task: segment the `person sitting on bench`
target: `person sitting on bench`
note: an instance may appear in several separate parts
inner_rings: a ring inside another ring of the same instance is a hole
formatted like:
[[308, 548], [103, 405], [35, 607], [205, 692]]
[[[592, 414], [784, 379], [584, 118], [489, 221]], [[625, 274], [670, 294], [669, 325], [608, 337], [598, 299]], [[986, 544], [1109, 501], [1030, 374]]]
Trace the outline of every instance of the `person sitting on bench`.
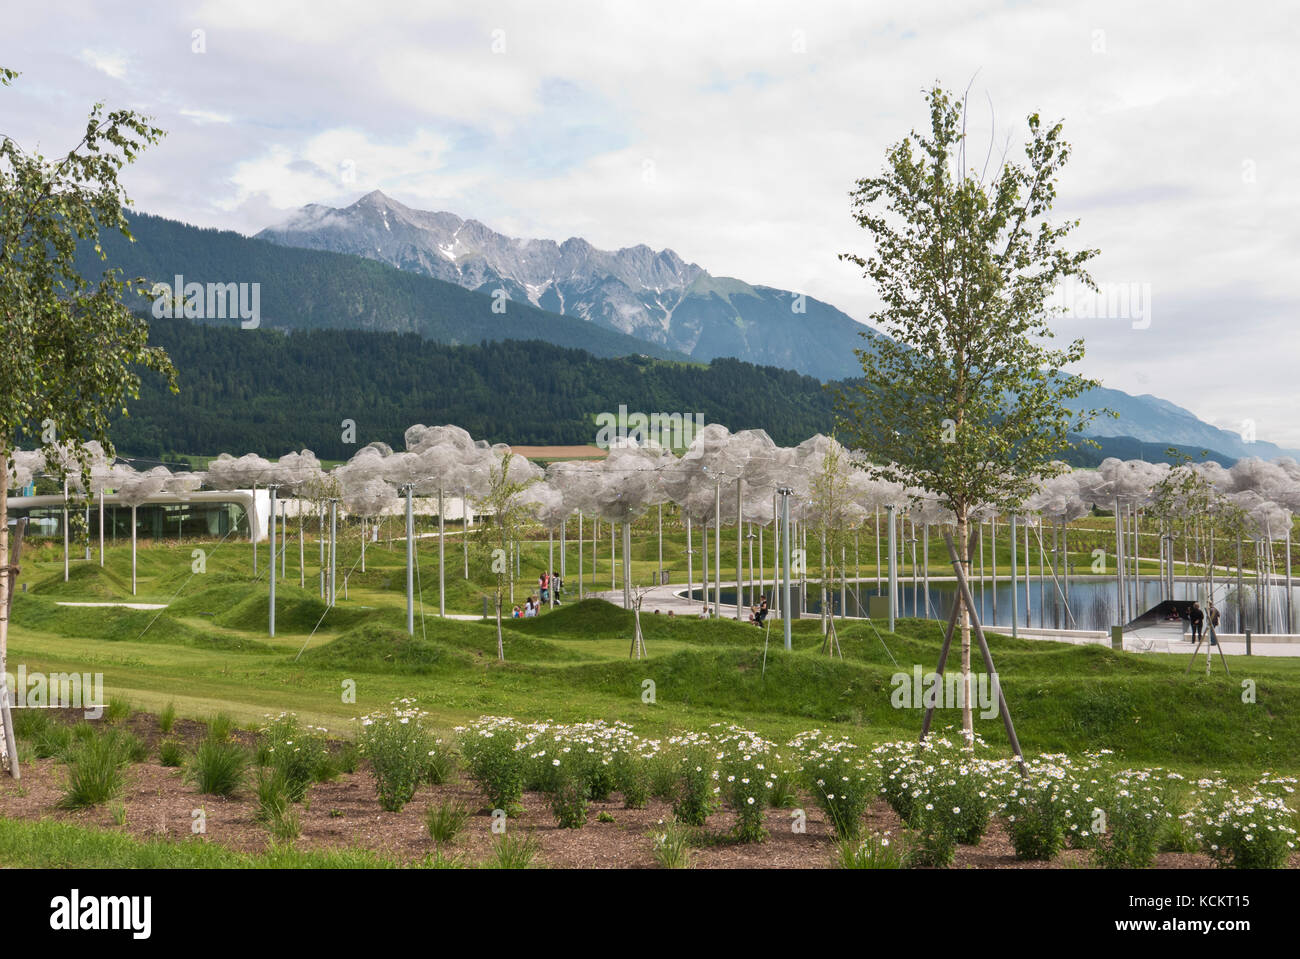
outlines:
[[753, 621], [757, 626], [762, 626], [765, 619], [769, 612], [768, 602], [765, 596], [760, 601], [760, 603], [754, 614]]

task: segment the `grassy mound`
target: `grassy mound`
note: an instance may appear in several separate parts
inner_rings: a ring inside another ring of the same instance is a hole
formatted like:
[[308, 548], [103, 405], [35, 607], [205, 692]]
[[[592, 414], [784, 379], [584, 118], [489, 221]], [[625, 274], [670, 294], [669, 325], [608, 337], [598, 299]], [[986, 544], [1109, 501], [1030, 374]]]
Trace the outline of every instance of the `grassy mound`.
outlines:
[[111, 569], [99, 567], [97, 562], [87, 563], [81, 562], [70, 565], [68, 581], [64, 582], [62, 570], [39, 579], [31, 588], [31, 593], [54, 598], [88, 602], [105, 601], [132, 601], [129, 577], [124, 580]]
[[473, 657], [466, 652], [437, 641], [409, 635], [402, 629], [368, 623], [352, 630], [327, 644], [305, 651], [299, 662], [313, 667], [383, 673], [390, 672], [425, 674], [457, 670], [473, 665]]
[[125, 641], [179, 645], [205, 649], [224, 649], [246, 651], [270, 651], [271, 647], [256, 640], [214, 632], [207, 632], [180, 621], [164, 610], [137, 610], [120, 607], [78, 607], [60, 606], [49, 599], [21, 595], [16, 596], [13, 611], [13, 624], [29, 629], [54, 633], [58, 635], [116, 642]]
[[[373, 611], [339, 606], [331, 608], [314, 594], [286, 584], [277, 584], [276, 621], [277, 633], [310, 633], [319, 624], [325, 628], [336, 629], [352, 627], [370, 619]], [[234, 600], [213, 617], [214, 622], [223, 627], [254, 632], [265, 632], [268, 626], [269, 602], [268, 585], [263, 583], [246, 585], [242, 598], [235, 599], [238, 594], [232, 587], [228, 595]]]

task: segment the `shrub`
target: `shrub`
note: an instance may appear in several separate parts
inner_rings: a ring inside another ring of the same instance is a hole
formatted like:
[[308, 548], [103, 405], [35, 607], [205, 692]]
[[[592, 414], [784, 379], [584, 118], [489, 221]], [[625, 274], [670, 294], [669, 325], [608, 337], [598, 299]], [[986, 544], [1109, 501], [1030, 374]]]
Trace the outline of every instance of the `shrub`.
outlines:
[[647, 767], [650, 796], [663, 801], [672, 801], [675, 797], [678, 785], [679, 769], [675, 758], [665, 753], [658, 753], [649, 759]]
[[132, 704], [125, 697], [110, 697], [105, 713], [105, 719], [110, 723], [116, 723], [129, 718], [132, 712]]
[[472, 779], [484, 790], [491, 805], [506, 811], [508, 815], [517, 813], [524, 786], [526, 757], [524, 750], [526, 744], [511, 720], [483, 719], [462, 733], [461, 751]]
[[717, 740], [719, 751], [715, 754], [721, 764], [719, 783], [722, 794], [737, 816], [735, 835], [740, 842], [762, 842], [769, 836], [764, 824], [764, 813], [770, 804], [770, 796], [780, 757], [769, 743], [753, 733], [733, 726]]
[[261, 729], [261, 755], [265, 764], [280, 772], [290, 801], [296, 803], [302, 802], [310, 785], [316, 781], [328, 756], [325, 729], [304, 724], [293, 713], [283, 713]]
[[343, 773], [352, 774], [356, 772], [360, 761], [360, 750], [356, 743], [347, 742], [340, 747], [333, 758], [335, 766]]
[[911, 825], [915, 832], [911, 856], [914, 865], [943, 868], [951, 865], [955, 856], [955, 851], [962, 825], [962, 811], [960, 807], [944, 805], [936, 796], [926, 796], [914, 811]]
[[232, 796], [241, 788], [244, 782], [248, 761], [247, 753], [235, 743], [208, 738], [200, 745], [191, 760], [189, 778], [203, 794]]
[[159, 715], [158, 720], [160, 732], [165, 736], [170, 734], [174, 726], [176, 715], [175, 703], [169, 702]]
[[386, 811], [399, 812], [411, 798], [427, 774], [428, 755], [431, 737], [422, 724], [425, 713], [415, 708], [411, 700], [397, 700], [388, 711], [375, 713], [363, 718], [359, 740], [360, 751], [371, 763], [381, 807]]
[[693, 826], [703, 826], [716, 806], [717, 796], [712, 767], [712, 757], [705, 748], [688, 748], [679, 759], [678, 789], [673, 807], [673, 816], [681, 823]]
[[1280, 797], [1270, 795], [1258, 788], [1245, 793], [1236, 790], [1212, 795], [1199, 813], [1188, 815], [1196, 824], [1198, 837], [1203, 848], [1221, 868], [1284, 868], [1291, 852], [1295, 850], [1297, 832], [1292, 824], [1295, 814]]
[[856, 839], [860, 832], [865, 810], [877, 792], [876, 775], [860, 755], [856, 745], [844, 738], [826, 739], [819, 729], [802, 734], [791, 741], [790, 746], [796, 751], [805, 783], [819, 807], [823, 810], [836, 835], [842, 839]]
[[1100, 828], [1093, 829], [1094, 857], [1097, 865], [1107, 868], [1147, 868], [1153, 864], [1162, 827], [1173, 816], [1166, 810], [1158, 770], [1117, 772], [1106, 788], [1098, 810], [1104, 815], [1096, 817]]
[[68, 809], [84, 808], [106, 802], [120, 794], [125, 782], [123, 768], [127, 759], [120, 743], [107, 736], [99, 736], [73, 746], [69, 754], [67, 776], [59, 806]]
[[1052, 860], [1065, 845], [1066, 804], [1061, 801], [1063, 779], [1039, 772], [1012, 790], [1006, 805], [1009, 834], [1018, 860]]
[[159, 747], [159, 760], [161, 765], [165, 767], [180, 767], [183, 763], [183, 750], [181, 744], [173, 740], [163, 740]]
[[616, 790], [622, 794], [625, 808], [632, 809], [646, 808], [652, 785], [651, 771], [648, 758], [627, 749], [620, 749], [615, 755], [613, 763], [613, 772]]
[[431, 838], [438, 844], [451, 843], [463, 829], [470, 816], [470, 809], [460, 801], [444, 802], [435, 805], [429, 805], [425, 812], [425, 824]]
[[551, 808], [557, 824], [562, 828], [580, 828], [586, 823], [588, 811], [587, 785], [579, 775], [571, 774], [563, 778], [551, 793]]

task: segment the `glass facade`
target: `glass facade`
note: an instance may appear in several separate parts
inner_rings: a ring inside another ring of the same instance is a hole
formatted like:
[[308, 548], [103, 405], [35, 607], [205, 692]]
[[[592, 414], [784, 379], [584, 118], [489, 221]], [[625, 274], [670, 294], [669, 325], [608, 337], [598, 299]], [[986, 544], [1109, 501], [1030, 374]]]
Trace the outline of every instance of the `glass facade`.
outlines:
[[[144, 504], [136, 508], [136, 539], [220, 539], [233, 532], [246, 539], [249, 534], [246, 512], [243, 506], [235, 503], [207, 502], [188, 502], [175, 504]], [[57, 506], [44, 506], [10, 512], [10, 521], [25, 515], [28, 519], [27, 536], [31, 538], [63, 538], [63, 509]], [[104, 508], [104, 536], [106, 541], [129, 540], [131, 535], [131, 507], [106, 504]], [[98, 538], [99, 506], [97, 501], [88, 509], [69, 506], [70, 526], [75, 537], [79, 525], [84, 525], [92, 540]]]

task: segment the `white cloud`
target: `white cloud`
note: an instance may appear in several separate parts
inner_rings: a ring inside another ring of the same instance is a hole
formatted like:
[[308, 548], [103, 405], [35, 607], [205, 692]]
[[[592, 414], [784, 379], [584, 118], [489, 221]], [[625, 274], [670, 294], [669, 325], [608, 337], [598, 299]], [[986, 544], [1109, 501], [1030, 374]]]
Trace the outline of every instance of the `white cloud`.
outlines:
[[126, 55], [116, 52], [110, 52], [98, 51], [88, 48], [81, 51], [80, 58], [83, 62], [114, 79], [120, 80], [125, 77], [129, 60]]
[[[867, 238], [848, 215], [853, 180], [879, 170], [888, 146], [926, 121], [920, 91], [937, 81], [959, 90], [973, 79], [969, 134], [980, 164], [990, 141], [989, 99], [995, 112], [994, 163], [1009, 136], [1014, 155], [1030, 112], [1063, 119], [1075, 153], [1059, 185], [1058, 213], [1082, 219], [1076, 242], [1102, 250], [1092, 270], [1100, 281], [1150, 283], [1155, 322], [1140, 334], [1124, 324], [1091, 324], [1084, 370], [1118, 388], [1161, 395], [1212, 420], [1257, 419], [1260, 437], [1300, 446], [1300, 422], [1284, 414], [1295, 380], [1284, 359], [1300, 352], [1300, 332], [1288, 322], [1300, 305], [1291, 277], [1300, 249], [1292, 212], [1300, 203], [1300, 183], [1291, 174], [1298, 135], [1280, 119], [1300, 113], [1300, 75], [1290, 7], [1283, 2], [1252, 4], [1249, 14], [1209, 2], [1015, 4], [697, 3], [578, 5], [496, 2], [474, 5], [237, 0], [149, 5], [130, 23], [67, 0], [55, 0], [8, 23], [25, 75], [4, 97], [7, 131], [25, 141], [76, 132], [86, 104], [115, 94], [61, 69], [65, 47], [124, 85], [130, 106], [173, 119], [169, 136], [126, 175], [140, 209], [251, 233], [306, 202], [339, 204], [377, 187], [414, 206], [453, 211], [521, 236], [584, 236], [598, 246], [666, 245], [715, 273], [807, 292], [866, 320], [876, 302], [868, 284], [835, 254], [866, 249]], [[207, 54], [189, 53], [194, 28], [206, 30]]]

